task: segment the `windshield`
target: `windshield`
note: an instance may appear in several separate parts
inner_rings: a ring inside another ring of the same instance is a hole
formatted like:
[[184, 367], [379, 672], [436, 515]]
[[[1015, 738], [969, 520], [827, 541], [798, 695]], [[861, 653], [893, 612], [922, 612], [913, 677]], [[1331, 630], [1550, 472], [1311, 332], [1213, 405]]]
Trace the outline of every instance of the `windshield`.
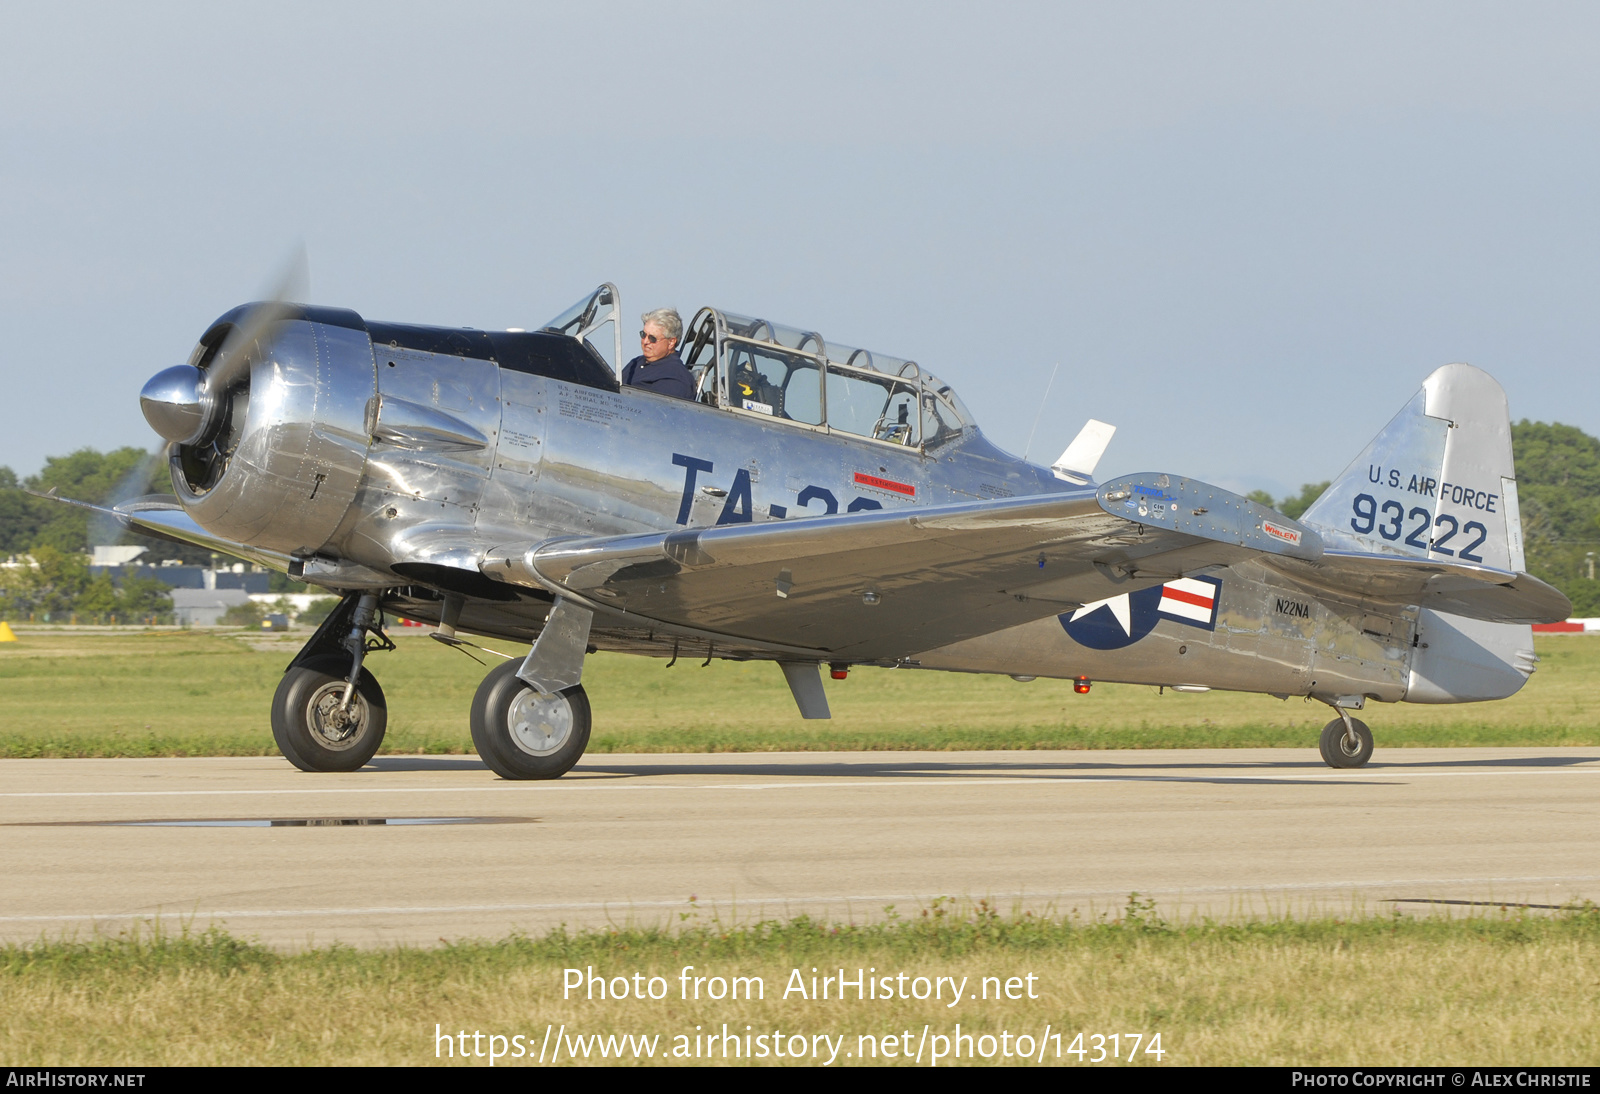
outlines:
[[606, 282], [541, 327], [541, 331], [567, 335], [587, 344], [610, 366], [613, 372], [620, 373], [622, 363], [622, 344], [620, 314], [620, 295], [614, 285]]

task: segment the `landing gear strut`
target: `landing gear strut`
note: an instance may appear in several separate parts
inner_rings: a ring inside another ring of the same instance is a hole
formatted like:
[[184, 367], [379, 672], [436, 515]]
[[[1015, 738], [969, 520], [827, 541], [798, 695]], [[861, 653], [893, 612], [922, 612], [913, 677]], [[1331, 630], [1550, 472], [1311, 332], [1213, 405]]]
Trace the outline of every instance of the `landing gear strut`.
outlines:
[[395, 648], [378, 623], [375, 594], [349, 595], [322, 625], [288, 667], [273, 699], [271, 721], [274, 738], [283, 755], [296, 767], [305, 771], [353, 771], [367, 764], [381, 744], [386, 728], [387, 712], [383, 691], [363, 663], [366, 652]]

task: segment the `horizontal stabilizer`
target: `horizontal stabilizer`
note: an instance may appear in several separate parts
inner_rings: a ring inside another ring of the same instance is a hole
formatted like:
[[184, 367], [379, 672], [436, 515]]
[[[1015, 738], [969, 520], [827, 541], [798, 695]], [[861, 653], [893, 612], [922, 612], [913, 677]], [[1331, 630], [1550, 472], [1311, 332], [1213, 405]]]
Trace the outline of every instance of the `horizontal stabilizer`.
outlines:
[[1266, 560], [1275, 569], [1313, 591], [1350, 594], [1371, 601], [1399, 606], [1414, 604], [1439, 612], [1487, 622], [1523, 624], [1558, 621], [1567, 618], [1573, 606], [1563, 593], [1532, 575], [1465, 563], [1329, 550], [1316, 560], [1306, 560], [1281, 557]]

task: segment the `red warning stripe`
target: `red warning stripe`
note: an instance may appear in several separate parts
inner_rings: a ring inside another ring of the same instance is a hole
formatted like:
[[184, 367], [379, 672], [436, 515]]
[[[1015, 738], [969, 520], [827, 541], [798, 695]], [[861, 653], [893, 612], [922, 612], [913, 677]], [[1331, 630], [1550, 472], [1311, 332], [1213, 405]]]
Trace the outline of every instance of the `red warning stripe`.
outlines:
[[913, 485], [903, 483], [864, 473], [858, 472], [853, 476], [856, 483], [899, 493], [908, 496], [914, 497], [916, 492]]

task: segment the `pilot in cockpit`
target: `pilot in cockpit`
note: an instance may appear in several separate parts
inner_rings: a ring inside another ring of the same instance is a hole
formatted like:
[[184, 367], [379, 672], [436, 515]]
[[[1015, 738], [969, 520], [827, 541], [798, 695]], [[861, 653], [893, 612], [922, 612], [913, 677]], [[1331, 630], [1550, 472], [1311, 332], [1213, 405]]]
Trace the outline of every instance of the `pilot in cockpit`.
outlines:
[[681, 318], [674, 308], [661, 308], [642, 315], [643, 327], [640, 332], [642, 354], [630, 361], [623, 370], [622, 381], [624, 385], [639, 387], [655, 393], [685, 399], [694, 399], [694, 378], [676, 351], [683, 327]]

